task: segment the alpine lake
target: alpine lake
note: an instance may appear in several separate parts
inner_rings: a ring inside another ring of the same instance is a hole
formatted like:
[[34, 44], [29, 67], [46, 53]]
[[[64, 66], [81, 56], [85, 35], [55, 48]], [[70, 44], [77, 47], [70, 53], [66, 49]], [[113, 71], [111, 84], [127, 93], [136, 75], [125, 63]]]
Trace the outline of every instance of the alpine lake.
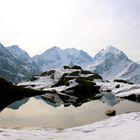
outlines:
[[139, 97], [134, 101], [129, 101], [131, 100], [119, 98], [112, 94], [113, 93], [109, 93], [99, 96], [91, 96], [93, 95], [86, 96], [82, 96], [78, 97], [62, 94], [47, 94], [44, 96], [37, 96], [29, 98], [25, 98], [19, 101], [17, 101], [11, 104], [3, 110], [1, 111], [0, 116], [0, 127], [3, 128], [37, 128], [54, 128], [61, 129], [73, 127], [80, 126], [88, 124], [109, 118], [110, 116], [105, 115], [105, 111], [110, 110], [114, 110], [116, 111], [116, 115], [125, 113], [134, 112], [140, 111], [140, 104]]

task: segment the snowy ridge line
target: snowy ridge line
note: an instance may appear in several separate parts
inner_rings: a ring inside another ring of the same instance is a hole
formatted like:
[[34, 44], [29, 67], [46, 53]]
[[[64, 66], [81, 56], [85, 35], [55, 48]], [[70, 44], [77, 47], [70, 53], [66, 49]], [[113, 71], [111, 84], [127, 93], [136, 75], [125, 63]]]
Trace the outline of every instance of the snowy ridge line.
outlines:
[[[62, 49], [58, 47], [53, 47], [47, 50], [43, 53], [39, 55], [37, 55], [31, 58], [28, 54], [28, 53], [21, 49], [16, 45], [15, 45], [8, 47], [4, 47], [1, 43], [0, 45], [0, 55], [1, 69], [2, 67], [1, 73], [0, 71], [2, 77], [10, 81], [15, 82], [15, 83], [24, 81], [29, 79], [34, 75], [39, 74], [42, 72], [54, 69], [58, 69], [58, 68], [62, 70], [64, 65], [72, 66], [77, 65], [81, 66], [84, 69], [97, 73], [103, 77], [103, 79], [110, 80], [118, 79], [122, 79], [132, 83], [139, 84], [140, 82], [140, 63], [136, 62], [134, 62], [127, 57], [127, 55], [118, 49], [112, 46], [109, 46], [104, 49], [103, 49], [97, 53], [94, 57], [90, 56], [87, 52], [73, 48]], [[16, 73], [20, 73], [17, 76]], [[2, 60], [6, 60], [5, 62]]]

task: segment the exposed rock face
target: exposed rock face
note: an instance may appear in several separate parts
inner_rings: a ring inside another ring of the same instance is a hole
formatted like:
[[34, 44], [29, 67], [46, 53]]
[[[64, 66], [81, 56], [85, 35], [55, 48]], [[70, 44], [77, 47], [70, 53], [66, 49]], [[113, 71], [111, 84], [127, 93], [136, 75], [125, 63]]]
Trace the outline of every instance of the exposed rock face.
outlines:
[[[81, 74], [83, 70], [78, 70], [80, 71], [75, 71], [68, 74], [69, 73], [64, 73], [62, 76], [55, 85], [51, 86], [54, 87], [62, 86], [63, 85], [68, 86], [66, 90], [65, 90], [62, 92], [70, 95], [78, 96], [83, 95], [94, 95], [98, 93], [99, 93], [100, 86], [97, 86], [95, 82], [94, 83], [94, 79], [102, 79], [101, 76], [95, 74], [95, 72], [93, 75], [93, 73], [89, 75], [87, 74], [84, 75], [86, 76], [81, 76]], [[76, 83], [76, 85], [71, 87], [72, 81]]]
[[[97, 74], [97, 76], [95, 73], [85, 74], [84, 76], [80, 75], [83, 73], [83, 70], [76, 70], [70, 73], [64, 73], [61, 77], [52, 87], [56, 87], [64, 85], [69, 87], [65, 90], [67, 91], [63, 91], [63, 93], [66, 93], [77, 96], [81, 94], [91, 94], [89, 95], [93, 94], [93, 95], [97, 93], [99, 93], [100, 86], [97, 86], [94, 81], [94, 79], [102, 79], [102, 77]], [[76, 83], [77, 83], [76, 85], [71, 87], [70, 84], [71, 86], [71, 80]]]
[[98, 93], [99, 93], [100, 86], [98, 86], [94, 83], [91, 81], [80, 78], [77, 78], [76, 81], [78, 84], [75, 86], [69, 88], [68, 87], [66, 91], [63, 92], [67, 92], [65, 93], [76, 96], [79, 96], [84, 95], [82, 96], [87, 95], [94, 95]]

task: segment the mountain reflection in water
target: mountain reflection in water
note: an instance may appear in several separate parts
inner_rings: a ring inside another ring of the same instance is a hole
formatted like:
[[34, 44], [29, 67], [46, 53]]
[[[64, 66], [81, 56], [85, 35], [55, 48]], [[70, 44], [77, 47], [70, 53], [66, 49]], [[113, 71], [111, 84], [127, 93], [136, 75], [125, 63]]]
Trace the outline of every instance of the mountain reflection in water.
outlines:
[[[58, 107], [59, 106], [64, 105], [64, 107], [69, 107], [71, 105], [75, 107], [81, 106], [83, 104], [90, 101], [95, 100], [99, 100], [101, 97], [101, 95], [97, 94], [99, 95], [90, 95], [84, 94], [86, 95], [80, 95], [76, 96], [68, 95], [61, 93], [46, 93], [48, 94], [36, 96], [34, 97], [39, 100], [43, 100], [45, 103], [50, 105], [54, 107]], [[24, 99], [14, 102], [8, 106], [8, 108], [17, 109], [21, 106], [27, 102], [28, 102], [29, 98], [24, 98]]]
[[[120, 100], [119, 104], [114, 104], [114, 100], [116, 101], [115, 97], [110, 94], [110, 97], [106, 96], [107, 94], [103, 95], [102, 97], [106, 103], [102, 103], [101, 94], [99, 97], [99, 94], [95, 96], [90, 95], [76, 97], [76, 96], [62, 94], [54, 93], [50, 93], [44, 95], [27, 98], [25, 98], [19, 101], [14, 102], [6, 108], [0, 113], [0, 127], [10, 128], [17, 127], [21, 128], [26, 127], [44, 127], [63, 128], [61, 129], [66, 128], [78, 126], [95, 122], [108, 118], [108, 116], [106, 116], [104, 112], [109, 109], [111, 108], [115, 110], [116, 110], [116, 114], [122, 114], [128, 112], [136, 111], [140, 111], [139, 104], [137, 103], [126, 100]], [[107, 105], [108, 103], [112, 105], [112, 102], [114, 106], [111, 106], [111, 107]]]
[[[69, 107], [71, 105], [75, 107], [78, 107], [85, 103], [95, 100], [98, 100], [102, 102], [103, 103], [104, 103], [109, 106], [114, 106], [122, 101], [124, 99], [121, 99], [110, 92], [102, 94], [87, 95], [86, 93], [85, 95], [81, 94], [83, 95], [74, 96], [61, 93], [48, 93], [44, 95], [35, 96], [36, 99], [39, 99], [44, 101], [45, 103], [54, 107], [58, 107], [59, 106], [64, 105], [64, 107]], [[8, 106], [8, 108], [17, 109], [21, 106], [27, 102], [28, 102], [29, 98], [24, 98], [24, 99], [17, 101], [14, 102]], [[133, 101], [139, 102], [139, 96], [131, 96], [131, 98], [127, 97], [124, 97], [127, 99]]]

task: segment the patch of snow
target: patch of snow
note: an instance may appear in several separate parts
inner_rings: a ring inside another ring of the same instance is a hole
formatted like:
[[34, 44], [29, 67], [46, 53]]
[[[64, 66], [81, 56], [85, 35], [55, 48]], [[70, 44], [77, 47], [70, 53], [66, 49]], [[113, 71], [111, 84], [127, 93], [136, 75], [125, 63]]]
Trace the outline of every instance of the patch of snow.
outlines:
[[[64, 73], [70, 73], [78, 70], [72, 69], [62, 69], [64, 70], [57, 69], [57, 71], [56, 69], [53, 77], [55, 78], [53, 78], [50, 76], [36, 76], [37, 79], [33, 81], [29, 81], [20, 83], [17, 85], [22, 86], [26, 86], [28, 88], [37, 89], [41, 89], [48, 90], [57, 89], [57, 90], [61, 88], [59, 87], [55, 88], [51, 88], [51, 86], [55, 84], [61, 77]], [[70, 84], [72, 87], [74, 83], [75, 86], [75, 82], [73, 81], [72, 80]]]
[[140, 88], [138, 89], [136, 89], [124, 92], [120, 93], [117, 94], [117, 96], [121, 97], [125, 97], [133, 94], [136, 95], [140, 95]]
[[[122, 97], [128, 96], [133, 94], [138, 95], [140, 95], [140, 85], [136, 84], [131, 84], [133, 85], [125, 83], [112, 82], [114, 81], [110, 82], [103, 82], [99, 81], [95, 83], [100, 86], [101, 86], [101, 91], [104, 92], [108, 90], [112, 90], [110, 91], [117, 96]], [[116, 88], [117, 85], [121, 86], [118, 88]]]

